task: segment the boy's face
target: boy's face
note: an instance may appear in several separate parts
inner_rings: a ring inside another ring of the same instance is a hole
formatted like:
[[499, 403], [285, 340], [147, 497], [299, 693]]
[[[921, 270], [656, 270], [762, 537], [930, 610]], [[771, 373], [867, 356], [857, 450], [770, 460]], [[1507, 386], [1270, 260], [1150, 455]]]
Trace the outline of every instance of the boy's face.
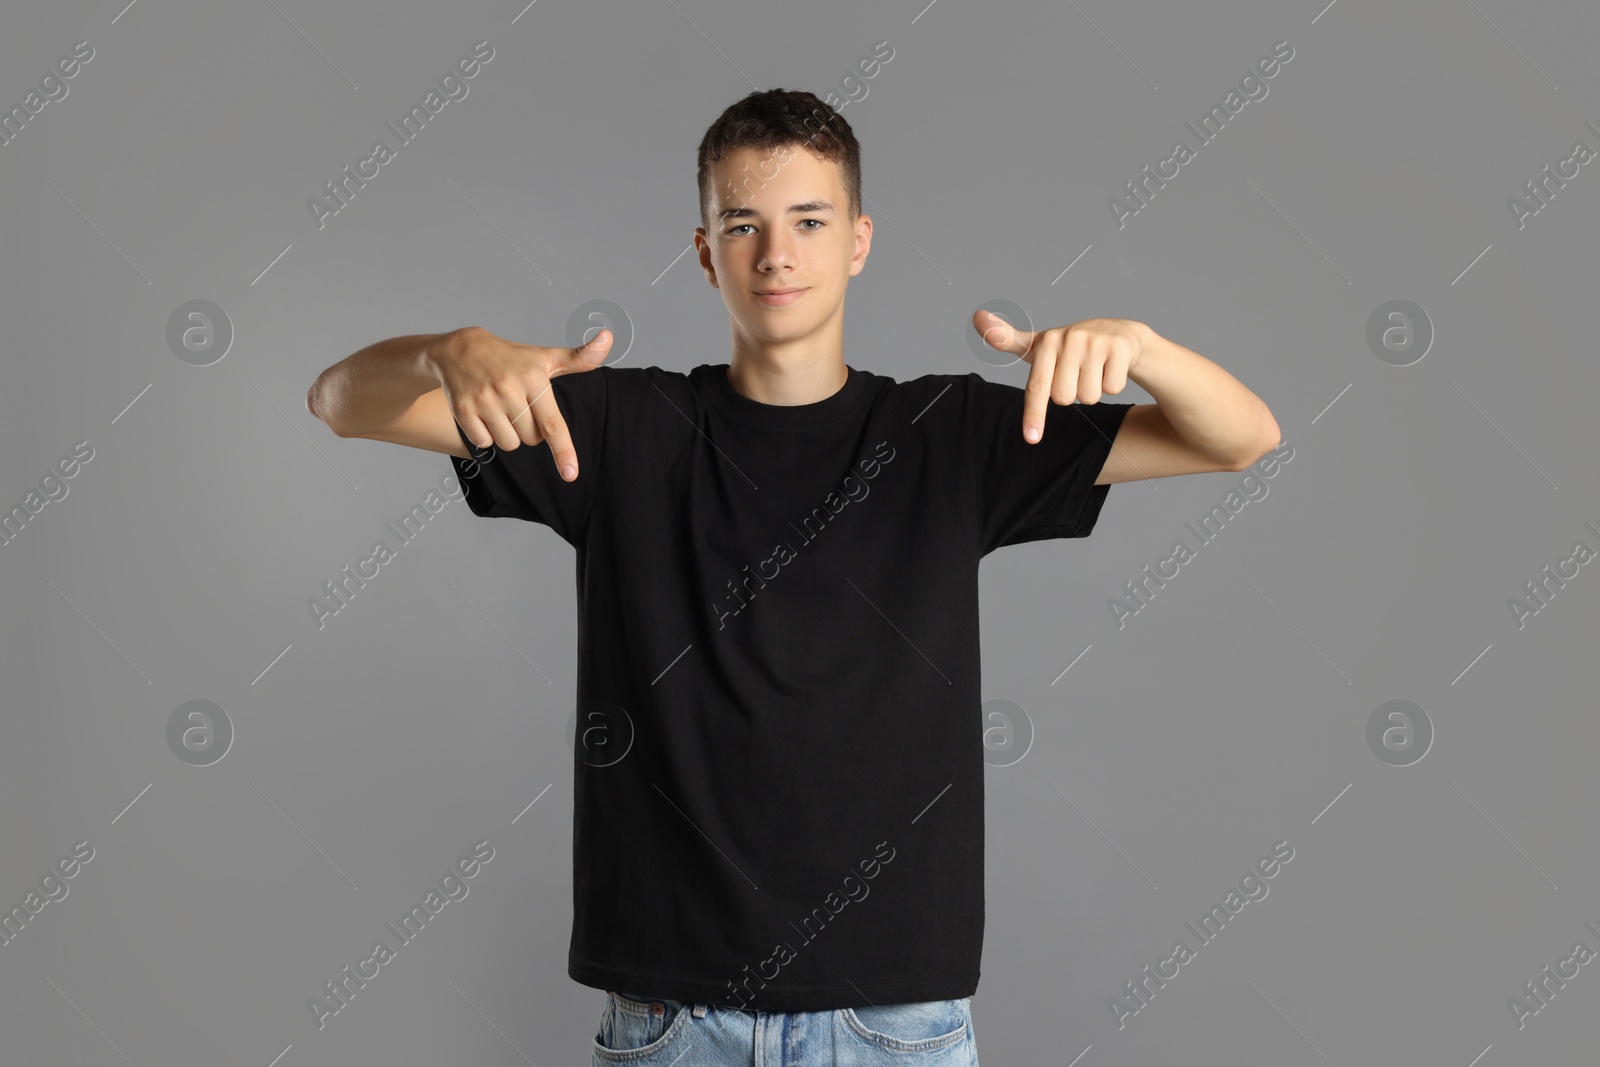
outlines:
[[[770, 151], [738, 148], [713, 166], [709, 213], [710, 230], [697, 226], [695, 241], [701, 264], [711, 284], [720, 289], [737, 331], [756, 344], [801, 339], [840, 318], [848, 279], [861, 271], [870, 247], [872, 221], [865, 213], [852, 220], [839, 166], [799, 143]], [[780, 297], [762, 297], [762, 290], [800, 289], [804, 292]]]

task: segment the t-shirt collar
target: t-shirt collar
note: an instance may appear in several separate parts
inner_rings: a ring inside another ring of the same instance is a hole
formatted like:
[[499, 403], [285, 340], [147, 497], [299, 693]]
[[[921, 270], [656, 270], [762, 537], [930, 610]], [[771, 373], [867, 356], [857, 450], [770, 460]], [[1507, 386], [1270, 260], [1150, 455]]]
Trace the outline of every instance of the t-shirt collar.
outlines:
[[770, 405], [752, 399], [737, 392], [727, 377], [730, 364], [707, 364], [696, 367], [694, 374], [701, 380], [704, 391], [715, 405], [726, 414], [740, 422], [772, 429], [803, 429], [827, 423], [849, 412], [861, 398], [867, 385], [868, 374], [846, 365], [847, 379], [843, 386], [833, 394], [819, 401], [798, 405]]

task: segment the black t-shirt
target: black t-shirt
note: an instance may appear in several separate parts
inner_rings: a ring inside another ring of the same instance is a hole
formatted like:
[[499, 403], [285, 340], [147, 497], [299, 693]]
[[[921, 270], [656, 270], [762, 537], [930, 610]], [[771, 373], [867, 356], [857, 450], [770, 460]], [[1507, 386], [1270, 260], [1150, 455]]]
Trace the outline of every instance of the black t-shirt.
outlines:
[[805, 1011], [972, 996], [978, 984], [984, 922], [984, 836], [978, 573], [980, 557], [1002, 545], [1089, 535], [1110, 487], [1093, 485], [1130, 404], [1049, 405], [1043, 441], [1030, 446], [1021, 436], [1023, 389], [972, 374], [930, 374], [905, 382], [853, 368], [836, 394], [803, 406], [770, 406], [735, 393], [721, 363], [684, 372], [607, 366], [555, 377], [551, 386], [581, 462], [577, 480], [561, 481], [546, 443], [503, 451], [464, 444], [477, 461], [451, 457], [473, 514], [545, 523], [576, 549], [578, 667], [570, 978], [591, 987], [760, 1010]]

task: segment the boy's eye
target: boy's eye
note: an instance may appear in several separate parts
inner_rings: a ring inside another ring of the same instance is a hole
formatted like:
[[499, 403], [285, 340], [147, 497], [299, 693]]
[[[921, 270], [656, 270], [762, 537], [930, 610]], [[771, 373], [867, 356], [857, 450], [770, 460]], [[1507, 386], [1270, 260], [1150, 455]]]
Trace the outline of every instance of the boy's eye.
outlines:
[[[816, 228], [821, 228], [827, 224], [820, 219], [803, 219], [801, 223], [816, 223], [817, 227], [806, 232], [816, 232]], [[726, 232], [730, 235], [736, 234], [738, 230], [748, 228], [752, 224], [741, 224], [731, 228]]]

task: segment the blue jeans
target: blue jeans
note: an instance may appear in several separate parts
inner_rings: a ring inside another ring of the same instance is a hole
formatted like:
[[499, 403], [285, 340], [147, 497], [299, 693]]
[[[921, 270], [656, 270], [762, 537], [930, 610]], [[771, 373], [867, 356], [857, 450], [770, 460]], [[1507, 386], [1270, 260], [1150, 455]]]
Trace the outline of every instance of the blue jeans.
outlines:
[[755, 1067], [938, 1067], [979, 1067], [970, 1010], [971, 998], [880, 1005], [807, 1012], [753, 1011], [607, 991], [607, 1001], [593, 1045], [593, 1067]]

